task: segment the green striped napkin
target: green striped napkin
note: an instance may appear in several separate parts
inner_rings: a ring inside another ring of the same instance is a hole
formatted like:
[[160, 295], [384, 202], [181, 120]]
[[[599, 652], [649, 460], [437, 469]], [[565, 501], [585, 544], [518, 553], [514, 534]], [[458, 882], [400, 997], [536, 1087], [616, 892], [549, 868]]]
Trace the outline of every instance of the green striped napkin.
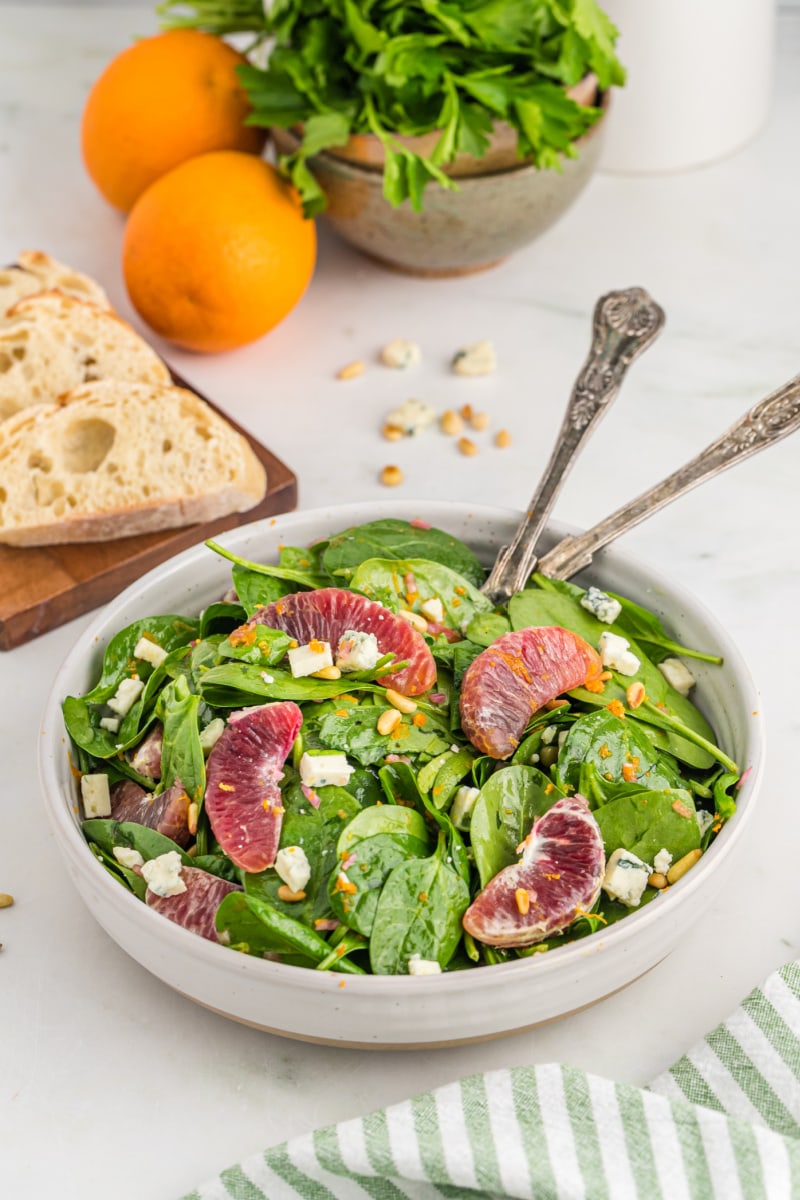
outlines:
[[182, 1200], [428, 1200], [463, 1197], [518, 1197], [530, 1200], [681, 1200], [695, 1197], [699, 1200], [791, 1200], [800, 1196], [800, 962], [785, 965], [749, 996], [733, 1016], [647, 1088], [639, 1089], [556, 1064], [515, 1068], [474, 1075], [371, 1114], [297, 1137], [228, 1169]]

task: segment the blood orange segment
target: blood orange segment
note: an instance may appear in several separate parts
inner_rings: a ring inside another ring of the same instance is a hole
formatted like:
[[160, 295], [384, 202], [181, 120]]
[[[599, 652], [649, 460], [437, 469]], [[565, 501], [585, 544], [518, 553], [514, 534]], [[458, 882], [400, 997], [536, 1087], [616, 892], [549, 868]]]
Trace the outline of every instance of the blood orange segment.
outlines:
[[585, 799], [577, 794], [559, 800], [535, 823], [525, 841], [521, 860], [501, 870], [478, 895], [463, 917], [465, 931], [483, 943], [503, 947], [528, 946], [563, 931], [580, 915], [589, 911], [598, 897], [605, 868], [605, 859], [602, 835]]
[[381, 655], [393, 652], [396, 661], [408, 661], [409, 665], [398, 672], [380, 677], [378, 682], [406, 695], [415, 695], [429, 690], [436, 682], [436, 664], [424, 638], [406, 622], [380, 604], [345, 589], [326, 588], [291, 594], [257, 611], [248, 621], [249, 625], [258, 624], [283, 630], [302, 645], [316, 639], [329, 642], [335, 652], [340, 638], [349, 629], [375, 634]]
[[111, 790], [111, 815], [114, 820], [132, 822], [147, 826], [168, 837], [182, 847], [186, 847], [191, 839], [188, 823], [189, 797], [179, 781], [159, 795], [147, 791], [133, 780], [124, 780], [114, 784]]
[[295, 703], [288, 701], [248, 708], [231, 714], [226, 728], [213, 749], [207, 763], [205, 806], [213, 833], [223, 850], [237, 866], [249, 873], [257, 873], [272, 865], [278, 850], [283, 810], [279, 781], [282, 777], [284, 764], [302, 724], [302, 712]]
[[580, 636], [558, 626], [546, 627], [530, 627], [503, 635], [475, 658], [464, 674], [459, 706], [463, 731], [474, 746], [484, 754], [500, 759], [509, 757], [516, 748], [531, 716], [548, 701], [599, 676], [602, 670], [600, 655]]
[[198, 868], [182, 866], [179, 874], [187, 889], [183, 892], [172, 896], [159, 896], [148, 887], [145, 898], [147, 905], [182, 927], [211, 941], [218, 941], [215, 924], [216, 911], [223, 898], [231, 891], [240, 890], [239, 886]]

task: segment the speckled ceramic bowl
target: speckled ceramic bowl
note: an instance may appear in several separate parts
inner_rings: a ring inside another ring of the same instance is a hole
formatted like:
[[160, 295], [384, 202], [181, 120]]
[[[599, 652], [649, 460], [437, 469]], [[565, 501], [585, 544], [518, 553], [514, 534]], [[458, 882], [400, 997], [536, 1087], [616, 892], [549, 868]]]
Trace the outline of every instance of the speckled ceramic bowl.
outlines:
[[[468, 273], [490, 267], [537, 238], [568, 209], [588, 183], [599, 161], [610, 93], [600, 99], [605, 113], [577, 144], [578, 157], [563, 160], [563, 171], [543, 170], [515, 158], [516, 139], [511, 129], [497, 129], [487, 160], [459, 158], [451, 172], [457, 179], [458, 191], [431, 184], [425, 190], [423, 212], [415, 212], [407, 202], [394, 209], [383, 196], [381, 148], [377, 138], [363, 137], [352, 139], [345, 158], [343, 150], [319, 153], [308, 164], [324, 191], [329, 205], [323, 219], [345, 240], [384, 265], [413, 274], [438, 277]], [[277, 129], [272, 132], [278, 150], [287, 154], [296, 148], [298, 139], [292, 132]], [[416, 145], [425, 139], [411, 139]]]
[[[196, 612], [221, 595], [229, 584], [228, 565], [200, 544], [159, 567], [128, 588], [90, 624], [55, 677], [39, 740], [40, 772], [47, 811], [67, 869], [93, 916], [124, 950], [162, 981], [200, 1004], [236, 1020], [286, 1036], [331, 1044], [378, 1048], [402, 1048], [463, 1043], [509, 1034], [582, 1008], [627, 985], [670, 953], [682, 937], [701, 936], [700, 915], [716, 894], [755, 806], [761, 771], [763, 738], [755, 688], [737, 649], [712, 616], [683, 588], [616, 550], [600, 553], [584, 578], [622, 592], [653, 609], [687, 641], [725, 656], [722, 668], [696, 663], [697, 697], [725, 749], [751, 770], [738, 795], [738, 811], [696, 866], [660, 899], [602, 932], [544, 954], [493, 967], [426, 977], [345, 976], [275, 963], [240, 954], [188, 932], [147, 907], [115, 882], [90, 852], [78, 828], [76, 782], [70, 767], [60, 707], [65, 695], [83, 693], [95, 682], [103, 649], [113, 634], [138, 617], [166, 612]], [[388, 516], [423, 519], [468, 541], [487, 564], [517, 526], [518, 512], [443, 502], [375, 502], [298, 513], [237, 528], [220, 539], [246, 558], [276, 559], [279, 543], [308, 544], [358, 522]], [[549, 542], [568, 531], [553, 526]]]

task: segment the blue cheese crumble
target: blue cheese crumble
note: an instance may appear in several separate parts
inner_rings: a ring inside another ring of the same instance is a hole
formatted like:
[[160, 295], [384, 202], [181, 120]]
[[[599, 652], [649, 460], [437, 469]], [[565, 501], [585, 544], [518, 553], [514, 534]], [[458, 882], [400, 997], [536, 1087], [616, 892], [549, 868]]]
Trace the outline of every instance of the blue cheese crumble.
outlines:
[[618, 901], [628, 907], [638, 907], [651, 873], [651, 867], [637, 856], [623, 848], [618, 848], [609, 857], [601, 886], [610, 899]]
[[620, 602], [596, 587], [590, 587], [580, 600], [580, 605], [594, 616], [599, 621], [604, 624], [613, 624], [619, 616], [622, 610]]

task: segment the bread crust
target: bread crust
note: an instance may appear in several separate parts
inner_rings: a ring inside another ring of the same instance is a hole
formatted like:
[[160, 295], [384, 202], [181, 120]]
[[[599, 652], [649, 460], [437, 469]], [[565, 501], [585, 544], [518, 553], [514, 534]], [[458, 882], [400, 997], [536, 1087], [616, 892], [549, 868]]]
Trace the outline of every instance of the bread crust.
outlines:
[[[210, 521], [234, 512], [247, 512], [262, 500], [266, 490], [266, 472], [249, 443], [225, 419], [193, 393], [178, 387], [104, 381], [88, 384], [61, 397], [56, 404], [31, 406], [0, 425], [0, 474], [7, 495], [0, 502], [0, 542], [18, 547], [104, 541]], [[124, 457], [111, 451], [119, 434], [118, 451], [127, 452], [126, 437], [138, 422], [140, 437], [130, 463], [114, 469], [122, 474], [118, 489], [137, 499], [114, 504], [115, 477], [102, 473], [110, 458]], [[70, 461], [87, 454], [98, 456], [98, 465], [68, 470]], [[114, 431], [108, 449], [92, 447], [97, 430]], [[149, 456], [145, 468], [135, 466], [146, 449]], [[82, 428], [86, 431], [83, 447], [79, 439]], [[97, 502], [88, 503], [94, 490]]]

